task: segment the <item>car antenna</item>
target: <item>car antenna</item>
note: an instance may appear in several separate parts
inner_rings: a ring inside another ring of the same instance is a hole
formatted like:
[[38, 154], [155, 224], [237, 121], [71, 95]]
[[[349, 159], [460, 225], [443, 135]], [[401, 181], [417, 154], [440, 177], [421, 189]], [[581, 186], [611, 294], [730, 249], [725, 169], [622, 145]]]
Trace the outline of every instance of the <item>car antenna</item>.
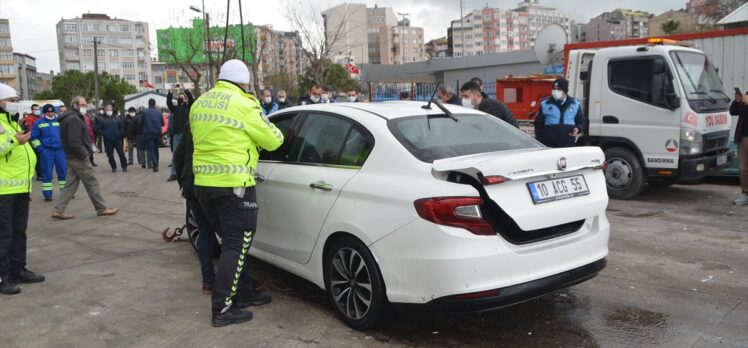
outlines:
[[[436, 86], [429, 101], [426, 105], [422, 106], [422, 108], [427, 110], [431, 110], [431, 106], [432, 102], [450, 118], [457, 122], [459, 120], [442, 104], [440, 100], [434, 98], [441, 84], [441, 81], [439, 81]], [[429, 131], [431, 130], [430, 123], [430, 119], [436, 115], [427, 114], [427, 126]]]

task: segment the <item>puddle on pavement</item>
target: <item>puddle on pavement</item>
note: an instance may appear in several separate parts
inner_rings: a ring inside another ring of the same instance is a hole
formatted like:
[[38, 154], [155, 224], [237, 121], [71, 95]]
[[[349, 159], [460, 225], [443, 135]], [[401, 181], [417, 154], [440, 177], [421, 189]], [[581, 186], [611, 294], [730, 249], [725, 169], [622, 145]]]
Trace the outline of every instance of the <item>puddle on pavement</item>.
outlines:
[[664, 214], [664, 211], [653, 211], [641, 212], [637, 213], [621, 211], [618, 211], [614, 214], [616, 215], [624, 217], [633, 218], [644, 218], [660, 216], [660, 215]]
[[624, 308], [619, 308], [610, 313], [606, 314], [606, 319], [611, 326], [618, 326], [618, 323], [624, 323], [640, 327], [644, 326], [649, 327], [662, 327], [666, 322], [667, 316], [663, 314], [640, 309], [632, 307], [622, 307]]

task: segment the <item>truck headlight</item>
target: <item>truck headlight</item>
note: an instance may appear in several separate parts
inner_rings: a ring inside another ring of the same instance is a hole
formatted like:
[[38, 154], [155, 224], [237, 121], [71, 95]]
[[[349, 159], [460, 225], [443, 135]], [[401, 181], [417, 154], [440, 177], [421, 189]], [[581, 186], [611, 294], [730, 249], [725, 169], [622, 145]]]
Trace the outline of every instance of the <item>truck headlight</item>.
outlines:
[[702, 134], [696, 130], [688, 129], [681, 130], [681, 134], [680, 155], [690, 155], [701, 154], [703, 146]]

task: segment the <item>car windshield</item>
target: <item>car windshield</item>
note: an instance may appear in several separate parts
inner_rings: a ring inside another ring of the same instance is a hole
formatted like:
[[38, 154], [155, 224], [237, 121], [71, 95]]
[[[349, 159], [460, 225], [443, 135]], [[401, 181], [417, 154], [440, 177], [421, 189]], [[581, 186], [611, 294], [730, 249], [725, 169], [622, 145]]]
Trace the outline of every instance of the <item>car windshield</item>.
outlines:
[[714, 102], [714, 99], [729, 99], [730, 97], [725, 94], [720, 80], [715, 69], [704, 54], [694, 52], [680, 51], [674, 51], [670, 53], [683, 86], [688, 100], [709, 100]]
[[543, 146], [518, 129], [492, 116], [477, 114], [455, 114], [457, 122], [445, 115], [432, 116], [428, 118], [424, 115], [393, 119], [388, 122], [389, 129], [405, 148], [409, 150], [415, 157], [424, 162], [431, 163], [436, 160], [473, 154], [527, 148], [539, 148]]

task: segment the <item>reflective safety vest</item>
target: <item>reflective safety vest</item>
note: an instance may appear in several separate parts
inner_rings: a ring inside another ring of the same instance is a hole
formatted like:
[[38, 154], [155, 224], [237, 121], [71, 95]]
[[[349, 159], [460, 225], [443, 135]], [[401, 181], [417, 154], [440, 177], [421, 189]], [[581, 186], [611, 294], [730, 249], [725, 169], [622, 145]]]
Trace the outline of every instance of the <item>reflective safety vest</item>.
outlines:
[[195, 101], [190, 110], [189, 121], [194, 143], [193, 162], [193, 171], [195, 175], [195, 185], [211, 187], [249, 187], [255, 185], [254, 174], [259, 158], [258, 147], [270, 151], [277, 149], [283, 143], [283, 135], [273, 124], [263, 117], [259, 101], [252, 95], [244, 92], [241, 88], [227, 81], [219, 80], [214, 87]]
[[20, 126], [12, 120], [9, 113], [0, 108], [0, 195], [27, 193], [32, 192], [32, 179], [36, 162], [36, 157], [30, 144], [19, 145], [15, 137], [16, 134], [22, 132]]

